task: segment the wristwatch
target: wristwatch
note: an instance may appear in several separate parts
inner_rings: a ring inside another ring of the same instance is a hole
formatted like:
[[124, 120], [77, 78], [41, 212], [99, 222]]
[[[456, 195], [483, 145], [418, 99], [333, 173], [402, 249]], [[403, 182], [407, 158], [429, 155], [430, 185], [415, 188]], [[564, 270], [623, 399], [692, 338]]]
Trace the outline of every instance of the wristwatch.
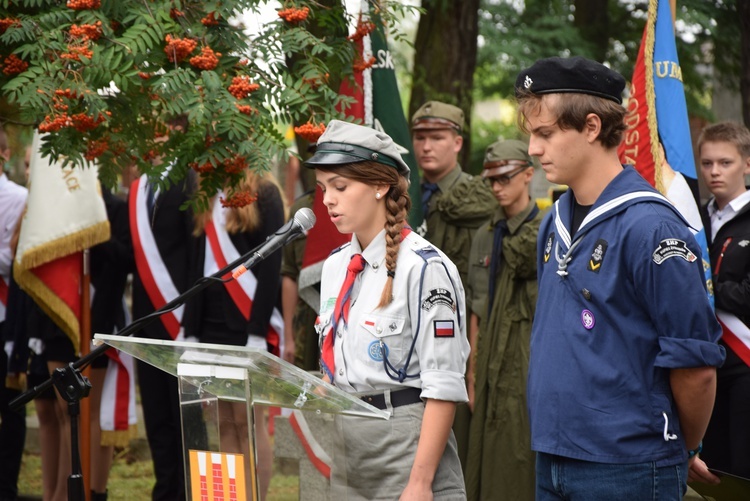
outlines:
[[702, 441], [701, 441], [696, 449], [690, 450], [688, 452], [689, 459], [691, 459], [697, 455], [702, 452], [703, 447], [702, 446]]

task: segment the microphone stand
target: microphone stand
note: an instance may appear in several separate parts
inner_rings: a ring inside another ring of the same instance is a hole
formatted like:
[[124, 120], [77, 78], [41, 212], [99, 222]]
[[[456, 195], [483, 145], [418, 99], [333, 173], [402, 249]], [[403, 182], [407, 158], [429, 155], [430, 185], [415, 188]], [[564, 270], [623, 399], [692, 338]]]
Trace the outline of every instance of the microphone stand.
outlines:
[[[80, 371], [112, 347], [103, 344], [93, 349], [90, 353], [65, 367], [57, 368], [50, 377], [42, 383], [28, 390], [11, 401], [8, 405], [13, 409], [20, 408], [53, 385], [61, 396], [68, 402], [68, 411], [70, 418], [71, 450], [72, 462], [71, 474], [68, 478], [68, 501], [85, 501], [85, 495], [78, 440], [78, 423], [80, 400], [88, 396], [91, 388], [90, 382]], [[223, 283], [233, 279], [232, 275], [226, 280], [221, 278], [235, 268], [247, 261], [250, 256], [256, 259], [245, 267], [250, 269], [277, 250], [266, 254], [257, 253], [266, 244], [264, 242], [210, 276], [200, 278], [187, 290], [154, 312], [134, 321], [115, 335], [126, 337], [130, 336], [166, 313], [175, 309], [212, 283]], [[301, 231], [289, 236], [282, 246], [287, 244], [303, 235]]]

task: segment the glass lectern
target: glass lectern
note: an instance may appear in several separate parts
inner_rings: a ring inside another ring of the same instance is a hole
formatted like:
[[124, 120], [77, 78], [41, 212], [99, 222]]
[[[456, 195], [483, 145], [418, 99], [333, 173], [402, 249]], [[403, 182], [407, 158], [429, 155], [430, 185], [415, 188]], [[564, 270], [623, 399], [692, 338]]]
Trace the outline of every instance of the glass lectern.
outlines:
[[[389, 413], [378, 409], [265, 351], [251, 348], [95, 334], [96, 339], [177, 377], [179, 385], [187, 497], [193, 501], [265, 499], [270, 483], [273, 498], [329, 500], [328, 482], [332, 454], [333, 414], [343, 414], [387, 420]], [[269, 439], [266, 429], [269, 416], [273, 419], [273, 437]]]

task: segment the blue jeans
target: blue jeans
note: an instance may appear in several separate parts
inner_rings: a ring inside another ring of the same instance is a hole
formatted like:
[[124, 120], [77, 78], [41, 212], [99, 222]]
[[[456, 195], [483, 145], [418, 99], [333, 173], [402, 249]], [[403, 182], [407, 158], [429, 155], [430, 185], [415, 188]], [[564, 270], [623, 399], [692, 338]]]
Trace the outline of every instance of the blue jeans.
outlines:
[[577, 501], [649, 501], [680, 501], [686, 491], [687, 471], [687, 462], [671, 466], [658, 467], [652, 462], [629, 464], [608, 464], [583, 461], [537, 452], [536, 461], [536, 501], [556, 500]]

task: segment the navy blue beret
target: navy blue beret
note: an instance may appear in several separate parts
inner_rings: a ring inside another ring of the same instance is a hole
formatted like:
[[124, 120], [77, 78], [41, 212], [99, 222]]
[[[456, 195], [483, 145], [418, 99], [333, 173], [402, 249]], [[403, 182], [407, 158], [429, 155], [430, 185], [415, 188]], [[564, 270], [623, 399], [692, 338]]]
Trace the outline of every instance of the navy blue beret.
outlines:
[[515, 92], [517, 97], [524, 93], [529, 92], [533, 94], [568, 93], [575, 93], [588, 94], [611, 100], [621, 104], [625, 80], [620, 74], [600, 63], [581, 57], [567, 58], [554, 57], [538, 60], [530, 67], [520, 72], [515, 83]]

